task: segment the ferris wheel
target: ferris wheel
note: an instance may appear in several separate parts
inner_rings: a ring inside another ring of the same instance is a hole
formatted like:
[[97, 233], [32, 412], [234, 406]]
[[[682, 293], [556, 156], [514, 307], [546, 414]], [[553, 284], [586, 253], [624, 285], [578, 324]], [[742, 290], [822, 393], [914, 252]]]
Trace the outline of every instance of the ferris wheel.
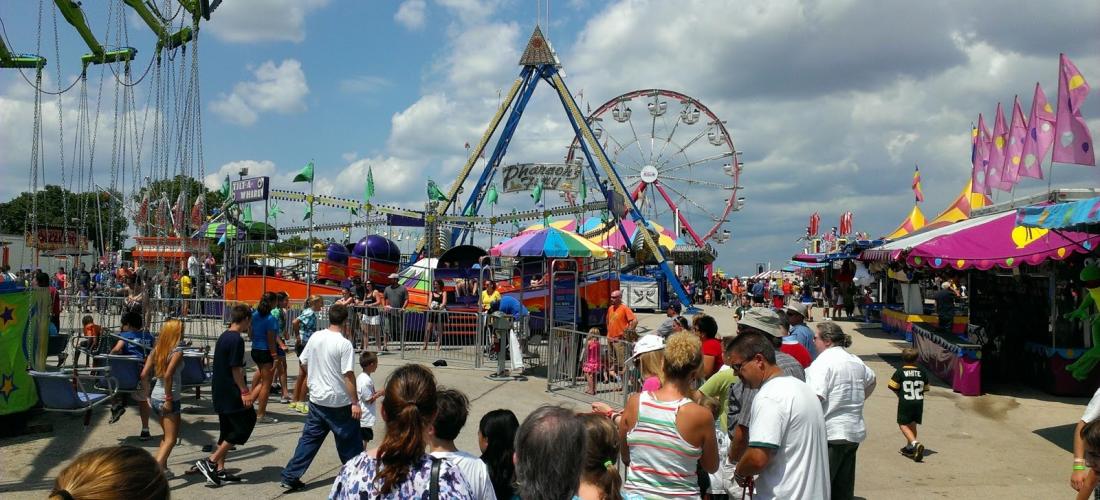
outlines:
[[[729, 215], [743, 206], [743, 198], [739, 198], [741, 161], [723, 121], [697, 99], [678, 92], [661, 89], [634, 90], [613, 98], [589, 113], [588, 120], [594, 134], [645, 217], [672, 230], [686, 241], [702, 247], [707, 243], [723, 243], [729, 239]], [[575, 136], [566, 154], [566, 163], [587, 167], [587, 162]], [[585, 175], [591, 180], [591, 170], [584, 168]], [[572, 193], [565, 193], [566, 198], [572, 201]]]

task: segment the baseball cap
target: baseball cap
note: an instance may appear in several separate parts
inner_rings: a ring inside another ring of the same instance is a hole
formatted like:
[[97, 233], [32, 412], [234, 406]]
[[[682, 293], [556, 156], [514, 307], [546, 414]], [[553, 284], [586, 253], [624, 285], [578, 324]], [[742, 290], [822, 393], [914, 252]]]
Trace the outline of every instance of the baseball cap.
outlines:
[[659, 335], [645, 335], [636, 342], [634, 346], [633, 353], [627, 360], [628, 362], [633, 360], [642, 354], [663, 349], [665, 347], [663, 338]]
[[400, 276], [396, 273], [392, 273], [387, 277], [390, 279], [396, 279]]
[[672, 310], [677, 314], [681, 314], [682, 310], [682, 305], [678, 302], [670, 302], [670, 303], [667, 308]]
[[756, 307], [746, 310], [738, 324], [756, 329], [773, 336], [780, 336], [781, 332], [781, 323], [778, 314], [773, 310], [769, 308]]
[[805, 304], [797, 301], [793, 301], [785, 307], [785, 311], [794, 312], [804, 317], [808, 316], [807, 315], [807, 308]]

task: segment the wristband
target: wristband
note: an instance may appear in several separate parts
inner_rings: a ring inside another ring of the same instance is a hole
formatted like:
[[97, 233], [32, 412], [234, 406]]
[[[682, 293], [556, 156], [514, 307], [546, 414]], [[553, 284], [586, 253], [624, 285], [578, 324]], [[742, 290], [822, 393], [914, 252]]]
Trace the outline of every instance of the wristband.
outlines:
[[1086, 470], [1089, 468], [1087, 466], [1083, 465], [1078, 465], [1076, 464], [1071, 468], [1075, 471], [1081, 471]]
[[241, 391], [240, 389], [240, 395], [246, 395], [250, 393], [251, 392], [246, 389], [242, 389]]
[[1085, 459], [1083, 458], [1076, 458], [1072, 461], [1076, 464], [1081, 463], [1079, 464], [1083, 464], [1085, 463]]

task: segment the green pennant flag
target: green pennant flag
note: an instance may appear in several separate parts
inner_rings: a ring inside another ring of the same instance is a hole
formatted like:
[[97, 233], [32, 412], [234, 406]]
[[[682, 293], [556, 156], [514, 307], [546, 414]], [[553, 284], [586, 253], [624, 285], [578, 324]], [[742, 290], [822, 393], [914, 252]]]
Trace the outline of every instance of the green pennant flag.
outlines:
[[464, 210], [463, 215], [464, 216], [473, 216], [474, 214], [474, 207], [475, 206], [471, 205]]
[[427, 186], [427, 195], [430, 201], [443, 201], [447, 199], [446, 196], [438, 187], [434, 181], [429, 179]]
[[351, 216], [358, 216], [358, 211], [356, 207], [350, 207], [349, 209]]
[[581, 175], [580, 194], [581, 203], [583, 206], [586, 202], [587, 196], [587, 188], [585, 176], [582, 171]]
[[369, 165], [364, 195], [364, 202], [369, 204], [371, 199], [375, 194], [375, 188], [373, 176], [372, 167]]
[[311, 219], [313, 215], [313, 206], [311, 205], [307, 205], [306, 211], [302, 219], [303, 221]]
[[542, 195], [543, 189], [543, 182], [541, 178], [540, 178], [537, 185], [536, 185], [531, 194], [531, 196], [534, 200], [537, 203], [541, 202]]
[[250, 204], [246, 204], [242, 210], [242, 214], [241, 218], [244, 223], [249, 224], [253, 222], [252, 212]]
[[484, 202], [490, 205], [496, 205], [498, 201], [498, 193], [494, 185], [490, 185], [490, 186], [485, 196]]
[[308, 182], [312, 183], [314, 179], [314, 164], [311, 160], [292, 180], [293, 183], [302, 182]]
[[276, 202], [272, 202], [270, 206], [270, 213], [272, 217], [277, 219], [279, 215], [283, 214], [284, 212], [279, 206]]
[[224, 198], [228, 199], [230, 195], [231, 188], [231, 184], [229, 175], [227, 174], [223, 182], [221, 189], [221, 193]]

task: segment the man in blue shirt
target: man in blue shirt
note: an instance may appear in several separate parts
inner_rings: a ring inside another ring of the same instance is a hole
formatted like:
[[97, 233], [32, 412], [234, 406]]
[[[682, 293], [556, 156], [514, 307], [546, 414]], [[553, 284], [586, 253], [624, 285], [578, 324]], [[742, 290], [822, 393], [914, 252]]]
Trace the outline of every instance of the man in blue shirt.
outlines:
[[525, 333], [525, 318], [529, 313], [528, 309], [515, 297], [505, 295], [498, 301], [491, 303], [488, 313], [491, 314], [498, 311], [504, 314], [511, 315], [514, 321], [513, 327], [509, 333], [509, 343], [508, 348], [511, 359], [513, 376], [521, 376], [524, 370], [523, 359], [523, 354], [526, 350], [526, 335], [523, 335], [523, 341], [520, 341], [517, 335], [517, 330]]
[[794, 301], [786, 306], [785, 312], [790, 325], [788, 336], [784, 339], [791, 339], [796, 341], [804, 346], [810, 354], [811, 358], [816, 358], [818, 353], [814, 344], [814, 334], [810, 328], [805, 324], [806, 309], [806, 305], [800, 302]]
[[[143, 322], [141, 314], [136, 311], [129, 311], [122, 315], [119, 335], [120, 339], [111, 350], [111, 354], [117, 354], [135, 356], [139, 357], [141, 361], [140, 366], [144, 366], [144, 360], [153, 347], [155, 339], [149, 332], [143, 331]], [[141, 380], [137, 390], [129, 395], [138, 404], [142, 427], [139, 439], [143, 441], [149, 439], [149, 419], [151, 408], [148, 402], [148, 386], [146, 380]], [[125, 411], [125, 394], [119, 394], [111, 408], [111, 416], [109, 423], [116, 423]]]

